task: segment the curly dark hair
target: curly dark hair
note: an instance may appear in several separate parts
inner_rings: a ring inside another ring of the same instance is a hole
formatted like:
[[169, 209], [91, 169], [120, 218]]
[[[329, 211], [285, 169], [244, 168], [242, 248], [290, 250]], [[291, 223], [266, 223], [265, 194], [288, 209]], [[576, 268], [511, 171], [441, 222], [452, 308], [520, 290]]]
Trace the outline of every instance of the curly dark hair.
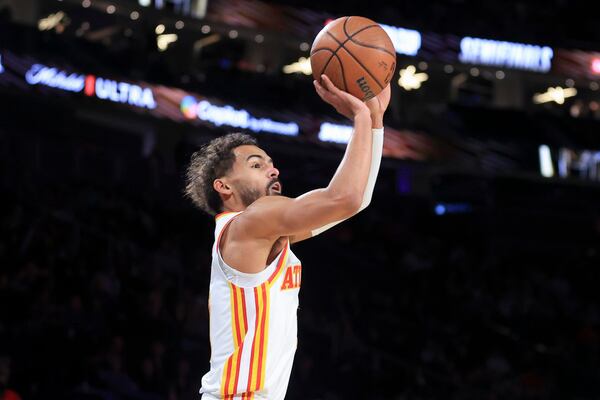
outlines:
[[218, 193], [214, 190], [213, 185], [214, 180], [227, 174], [233, 166], [235, 159], [233, 151], [236, 147], [243, 145], [257, 145], [256, 139], [249, 135], [241, 133], [231, 133], [214, 139], [192, 154], [190, 163], [187, 169], [185, 194], [200, 209], [213, 216], [220, 212], [222, 208], [222, 201]]

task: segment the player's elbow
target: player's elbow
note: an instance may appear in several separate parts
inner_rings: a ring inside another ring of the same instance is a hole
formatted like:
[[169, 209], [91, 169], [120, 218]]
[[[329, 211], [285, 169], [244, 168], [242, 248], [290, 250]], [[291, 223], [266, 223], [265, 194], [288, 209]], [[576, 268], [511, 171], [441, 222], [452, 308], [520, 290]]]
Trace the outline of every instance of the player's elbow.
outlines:
[[355, 193], [347, 193], [339, 196], [336, 202], [338, 211], [342, 214], [343, 217], [347, 218], [354, 215], [359, 212], [361, 205], [362, 201], [362, 197]]
[[370, 204], [371, 203], [371, 199], [369, 197], [368, 199], [364, 199], [362, 200], [359, 208], [357, 212], [357, 213], [362, 211], [367, 208]]

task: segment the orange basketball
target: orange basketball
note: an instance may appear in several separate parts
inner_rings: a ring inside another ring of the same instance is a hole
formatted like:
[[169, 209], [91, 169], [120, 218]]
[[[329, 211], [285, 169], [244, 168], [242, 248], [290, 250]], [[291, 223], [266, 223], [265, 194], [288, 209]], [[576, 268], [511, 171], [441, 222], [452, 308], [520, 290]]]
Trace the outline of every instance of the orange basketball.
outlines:
[[394, 73], [396, 62], [396, 54], [392, 41], [380, 25], [367, 18], [356, 16], [347, 16], [336, 19], [324, 27], [315, 38], [310, 53], [310, 58], [313, 75], [320, 83], [320, 74], [326, 74], [337, 87], [365, 101], [377, 95], [390, 81]]

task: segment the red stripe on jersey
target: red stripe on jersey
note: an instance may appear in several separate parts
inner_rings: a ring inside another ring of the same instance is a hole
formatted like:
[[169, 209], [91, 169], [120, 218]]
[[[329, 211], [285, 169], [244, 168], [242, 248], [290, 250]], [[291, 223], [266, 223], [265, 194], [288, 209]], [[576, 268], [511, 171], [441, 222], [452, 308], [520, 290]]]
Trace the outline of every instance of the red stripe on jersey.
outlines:
[[256, 313], [255, 316], [255, 328], [250, 359], [250, 363], [249, 370], [247, 388], [247, 392], [251, 392], [252, 389], [251, 386], [253, 371], [253, 365], [254, 363], [257, 334], [259, 327], [259, 315], [258, 296], [257, 287], [254, 288], [255, 308]]
[[233, 391], [236, 394], [239, 380], [241, 360], [244, 344], [244, 339], [246, 332], [246, 328], [247, 324], [245, 320], [245, 293], [243, 288], [238, 288], [238, 293], [240, 293], [241, 299], [241, 308], [243, 309], [244, 325], [240, 326], [242, 322], [241, 320], [242, 316], [237, 307], [236, 308], [236, 312], [237, 316], [236, 321], [238, 321], [238, 317], [240, 319], [239, 323], [237, 327], [240, 334], [240, 339], [238, 340], [239, 348], [237, 357], [237, 363]]
[[246, 309], [246, 305], [245, 292], [243, 288], [241, 288], [242, 294], [242, 302], [243, 318], [244, 326], [243, 330], [244, 334], [244, 336], [248, 329], [247, 313]]
[[[232, 285], [233, 292], [234, 312], [235, 313], [234, 318], [234, 332], [236, 336], [235, 347], [237, 348], [239, 345], [241, 341], [241, 336], [239, 319], [240, 317], [238, 299], [238, 288], [234, 285]], [[236, 350], [234, 347], [234, 351]]]
[[281, 271], [285, 260], [286, 260], [287, 253], [289, 245], [289, 241], [287, 242], [285, 246], [281, 253], [281, 255], [279, 261], [275, 270], [269, 278], [267, 282], [270, 284], [273, 282]]
[[257, 390], [262, 389], [261, 385], [262, 369], [264, 361], [264, 357], [266, 354], [266, 350], [264, 349], [265, 343], [265, 325], [267, 309], [267, 292], [266, 284], [263, 283], [261, 286], [262, 291], [261, 295], [263, 300], [262, 309], [262, 317], [260, 322], [261, 326], [260, 332], [259, 353], [258, 359], [257, 376]]

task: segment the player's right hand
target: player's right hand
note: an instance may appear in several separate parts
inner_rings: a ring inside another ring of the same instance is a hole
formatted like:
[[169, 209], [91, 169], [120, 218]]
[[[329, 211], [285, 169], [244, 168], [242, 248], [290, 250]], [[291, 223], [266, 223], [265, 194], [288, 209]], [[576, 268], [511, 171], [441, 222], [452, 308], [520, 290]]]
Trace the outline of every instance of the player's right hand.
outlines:
[[315, 80], [313, 82], [318, 95], [327, 103], [333, 106], [337, 112], [346, 117], [352, 119], [362, 113], [370, 114], [370, 111], [367, 105], [362, 101], [356, 97], [348, 93], [337, 88], [326, 75], [322, 74], [321, 77], [323, 85]]

